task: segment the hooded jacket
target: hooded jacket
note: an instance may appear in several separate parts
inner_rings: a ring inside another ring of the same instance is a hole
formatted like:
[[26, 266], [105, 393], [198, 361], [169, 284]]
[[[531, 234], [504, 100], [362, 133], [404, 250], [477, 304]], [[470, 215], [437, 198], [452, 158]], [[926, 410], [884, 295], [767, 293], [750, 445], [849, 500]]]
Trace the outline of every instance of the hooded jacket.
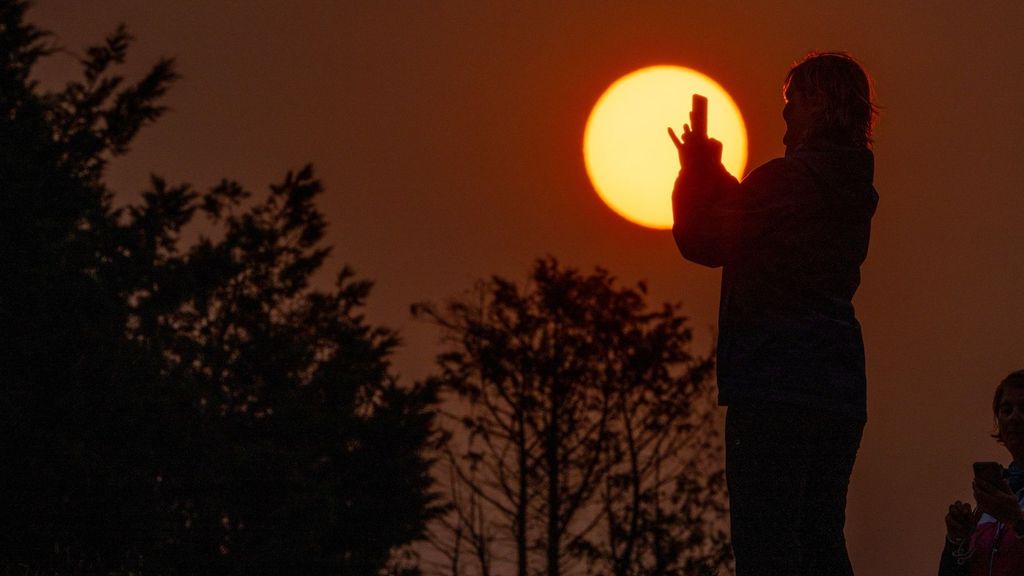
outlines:
[[873, 153], [865, 147], [842, 146], [823, 140], [812, 140], [755, 169], [740, 183], [719, 164], [681, 171], [673, 192], [674, 238], [683, 257], [706, 266], [723, 268], [717, 354], [719, 404], [778, 402], [829, 411], [866, 421], [866, 386], [863, 338], [851, 301], [860, 283], [860, 267], [867, 254], [871, 220], [879, 198], [873, 186]]

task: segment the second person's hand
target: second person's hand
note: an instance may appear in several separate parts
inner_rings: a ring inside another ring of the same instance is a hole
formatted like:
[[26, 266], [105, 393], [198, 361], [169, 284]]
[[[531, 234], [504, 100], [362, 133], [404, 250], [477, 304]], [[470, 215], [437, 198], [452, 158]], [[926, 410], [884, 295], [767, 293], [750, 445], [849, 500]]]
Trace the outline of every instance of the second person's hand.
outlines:
[[1011, 524], [1021, 519], [1022, 513], [1017, 499], [1012, 492], [1005, 480], [996, 485], [983, 478], [975, 478], [973, 485], [974, 495], [979, 509], [1005, 524]]
[[945, 518], [947, 533], [947, 537], [950, 541], [958, 544], [964, 541], [970, 534], [974, 525], [974, 512], [970, 504], [962, 502], [958, 500], [949, 506], [949, 510]]

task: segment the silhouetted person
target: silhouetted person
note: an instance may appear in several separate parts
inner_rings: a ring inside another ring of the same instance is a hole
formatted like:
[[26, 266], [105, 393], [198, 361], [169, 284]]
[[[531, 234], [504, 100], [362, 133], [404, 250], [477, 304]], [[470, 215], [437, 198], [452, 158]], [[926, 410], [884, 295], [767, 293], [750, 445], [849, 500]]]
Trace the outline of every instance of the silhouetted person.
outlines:
[[674, 236], [680, 252], [687, 259], [709, 267], [723, 267], [718, 346], [719, 405], [728, 406], [726, 422], [726, 464], [737, 575], [852, 575], [844, 534], [847, 489], [866, 418], [866, 380], [862, 335], [851, 300], [860, 282], [859, 268], [867, 254], [871, 218], [879, 198], [873, 186], [873, 155], [870, 148], [874, 110], [868, 76], [853, 58], [843, 53], [812, 53], [791, 69], [784, 84], [785, 156], [768, 162], [738, 182], [720, 164], [722, 144], [685, 128], [681, 143], [670, 128], [683, 168], [673, 190]]
[[1024, 369], [1010, 374], [996, 387], [992, 407], [997, 429], [995, 437], [1008, 451], [1013, 459], [1008, 468], [996, 470], [995, 478], [976, 473], [973, 483], [973, 490], [978, 510], [973, 510], [969, 504], [958, 501], [950, 505], [946, 520], [947, 533], [938, 576], [1019, 576], [1024, 574]]

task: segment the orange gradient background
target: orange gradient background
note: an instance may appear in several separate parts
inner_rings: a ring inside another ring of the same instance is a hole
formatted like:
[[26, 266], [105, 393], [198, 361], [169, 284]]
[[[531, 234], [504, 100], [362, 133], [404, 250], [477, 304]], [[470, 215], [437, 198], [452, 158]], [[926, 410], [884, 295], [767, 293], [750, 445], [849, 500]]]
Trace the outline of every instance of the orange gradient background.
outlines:
[[[716, 327], [721, 273], [682, 260], [668, 232], [636, 225], [611, 212], [594, 191], [581, 152], [581, 139], [595, 102], [616, 79], [653, 63], [672, 63], [700, 71], [727, 87], [747, 123], [750, 168], [783, 154], [782, 83], [790, 66], [810, 50], [849, 50], [862, 60], [875, 81], [882, 116], [875, 132], [876, 184], [881, 197], [856, 303], [867, 349], [869, 419], [850, 486], [846, 535], [855, 571], [865, 575], [934, 576], [943, 542], [944, 516], [952, 500], [971, 501], [971, 461], [1009, 459], [991, 437], [991, 392], [1009, 371], [1024, 367], [1023, 164], [1019, 159], [1024, 129], [1021, 35], [1024, 2], [1004, 0], [971, 3], [754, 0], [742, 2], [557, 2], [490, 3], [464, 0], [436, 3], [352, 2], [154, 2], [37, 0], [28, 19], [55, 32], [60, 45], [79, 53], [125, 22], [135, 38], [124, 72], [133, 82], [160, 56], [175, 56], [182, 78], [167, 94], [168, 114], [141, 132], [128, 156], [112, 159], [107, 172], [119, 200], [137, 199], [152, 174], [204, 188], [230, 176], [256, 192], [311, 160], [327, 191], [317, 202], [328, 218], [327, 241], [335, 246], [322, 283], [345, 262], [374, 283], [366, 318], [400, 331], [403, 343], [393, 360], [400, 381], [420, 380], [435, 371], [438, 331], [409, 317], [410, 303], [448, 299], [494, 273], [522, 283], [533, 259], [547, 254], [587, 271], [600, 264], [625, 284], [647, 280], [650, 304], [681, 300], [694, 334], [693, 353], [709, 353]], [[59, 88], [79, 70], [75, 56], [61, 51], [37, 71], [41, 85]], [[683, 95], [678, 115], [656, 126], [652, 137], [665, 153], [675, 154], [665, 128], [686, 123], [690, 97]]]

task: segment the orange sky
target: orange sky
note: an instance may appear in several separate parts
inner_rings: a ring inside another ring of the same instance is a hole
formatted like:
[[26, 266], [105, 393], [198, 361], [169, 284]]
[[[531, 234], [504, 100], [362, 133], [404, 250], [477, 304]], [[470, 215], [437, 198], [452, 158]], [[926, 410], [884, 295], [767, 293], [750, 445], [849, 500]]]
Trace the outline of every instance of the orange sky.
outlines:
[[[883, 116], [876, 133], [876, 182], [881, 198], [857, 306], [866, 337], [869, 377], [869, 422], [852, 482], [847, 536], [858, 574], [934, 575], [948, 501], [970, 497], [970, 461], [1008, 458], [991, 439], [990, 393], [1004, 374], [1024, 366], [1024, 272], [1024, 193], [1024, 130], [1021, 26], [1024, 4], [1014, 0], [975, 3], [903, 2], [644, 2], [642, 7], [600, 2], [521, 3], [431, 2], [340, 2], [39, 0], [29, 19], [56, 32], [64, 45], [76, 49], [100, 38], [122, 20], [138, 38], [128, 66], [136, 75], [163, 54], [177, 57], [182, 77], [167, 99], [173, 111], [141, 134], [130, 157], [114, 164], [110, 181], [129, 198], [145, 186], [149, 171], [205, 188], [227, 175], [259, 190], [310, 160], [328, 189], [320, 204], [328, 215], [335, 267], [346, 262], [377, 283], [370, 305], [371, 320], [399, 329], [406, 340], [395, 366], [405, 380], [427, 375], [437, 348], [435, 331], [408, 318], [409, 303], [453, 296], [479, 278], [496, 273], [521, 280], [533, 259], [548, 253], [583, 269], [601, 264], [627, 282], [648, 279], [653, 302], [682, 299], [705, 348], [717, 314], [719, 273], [681, 260], [668, 232], [643, 229], [614, 215], [591, 190], [580, 158], [581, 138], [590, 107], [613, 80], [635, 68], [662, 63], [693, 67], [711, 76], [729, 90], [747, 119], [750, 142], [748, 170], [782, 153], [781, 84], [789, 65], [810, 49], [847, 49], [859, 57], [874, 76]], [[74, 61], [63, 55], [42, 69], [44, 82], [68, 78]]]

